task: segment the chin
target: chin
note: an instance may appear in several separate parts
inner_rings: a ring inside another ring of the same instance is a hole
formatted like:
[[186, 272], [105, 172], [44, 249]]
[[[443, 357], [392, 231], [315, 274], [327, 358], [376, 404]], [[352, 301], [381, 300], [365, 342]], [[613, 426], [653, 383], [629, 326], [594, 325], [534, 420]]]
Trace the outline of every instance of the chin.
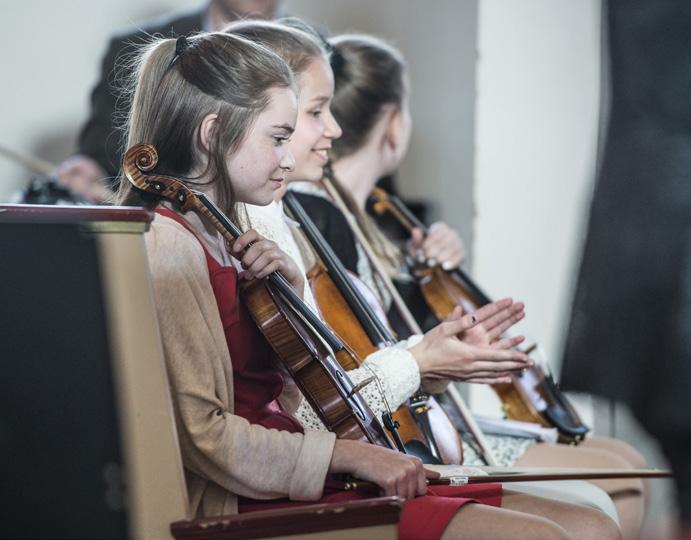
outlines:
[[305, 170], [303, 175], [302, 180], [312, 182], [317, 182], [321, 180], [323, 176], [324, 172], [324, 168], [321, 166], [312, 166]]
[[259, 206], [266, 206], [270, 204], [274, 201], [274, 192], [273, 191], [266, 193], [254, 193], [250, 200], [244, 201], [248, 204]]

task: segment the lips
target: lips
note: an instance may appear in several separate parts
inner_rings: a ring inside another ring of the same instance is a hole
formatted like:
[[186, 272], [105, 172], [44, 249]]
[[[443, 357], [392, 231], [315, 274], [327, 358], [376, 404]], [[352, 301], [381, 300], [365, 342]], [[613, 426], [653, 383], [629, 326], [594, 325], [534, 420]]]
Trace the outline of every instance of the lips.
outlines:
[[325, 163], [328, 162], [328, 149], [316, 149], [312, 151], [319, 157], [321, 161]]

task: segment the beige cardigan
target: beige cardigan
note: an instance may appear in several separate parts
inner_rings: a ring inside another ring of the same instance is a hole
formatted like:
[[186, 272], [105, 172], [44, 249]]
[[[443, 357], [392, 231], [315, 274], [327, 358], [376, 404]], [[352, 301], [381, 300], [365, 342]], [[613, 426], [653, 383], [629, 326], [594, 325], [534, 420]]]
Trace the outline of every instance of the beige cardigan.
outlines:
[[[304, 435], [267, 429], [233, 414], [233, 378], [232, 367], [219, 313], [209, 278], [204, 252], [198, 240], [186, 229], [171, 219], [156, 214], [150, 230], [145, 237], [165, 359], [172, 393], [174, 410], [189, 494], [192, 515], [207, 516], [237, 513], [237, 495], [261, 499], [284, 497], [303, 501], [318, 500], [321, 496], [335, 441], [335, 435], [328, 432], [306, 431]], [[282, 405], [299, 403], [294, 399], [281, 399]]]

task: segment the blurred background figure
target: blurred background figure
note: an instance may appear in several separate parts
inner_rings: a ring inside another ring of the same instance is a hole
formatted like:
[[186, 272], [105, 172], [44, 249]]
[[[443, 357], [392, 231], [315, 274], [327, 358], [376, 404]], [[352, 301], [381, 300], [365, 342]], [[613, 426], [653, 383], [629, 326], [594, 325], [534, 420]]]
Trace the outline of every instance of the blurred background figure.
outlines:
[[675, 474], [678, 506], [687, 537], [691, 532], [691, 4], [685, 0], [610, 0], [607, 11], [611, 83], [611, 107], [604, 151], [591, 209], [590, 221], [566, 346], [562, 380], [567, 388], [604, 395], [628, 405], [642, 425], [657, 439]]
[[79, 135], [76, 153], [60, 164], [55, 173], [61, 184], [74, 194], [92, 202], [101, 202], [107, 197], [112, 180], [119, 170], [121, 158], [119, 120], [127, 116], [127, 103], [118, 102], [118, 91], [129, 74], [127, 63], [127, 54], [133, 52], [133, 45], [141, 44], [151, 35], [179, 36], [201, 31], [216, 31], [221, 29], [230, 21], [243, 18], [273, 18], [280, 0], [209, 0], [203, 5], [190, 11], [175, 14], [146, 23], [138, 31], [114, 36], [110, 41], [102, 62], [100, 77], [91, 94], [90, 114]]

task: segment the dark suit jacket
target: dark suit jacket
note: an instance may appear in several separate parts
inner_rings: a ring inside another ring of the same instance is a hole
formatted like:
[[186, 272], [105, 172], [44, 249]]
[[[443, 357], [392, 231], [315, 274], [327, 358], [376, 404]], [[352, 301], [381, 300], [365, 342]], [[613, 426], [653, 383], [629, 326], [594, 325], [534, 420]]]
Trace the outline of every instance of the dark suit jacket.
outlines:
[[100, 164], [109, 176], [115, 177], [120, 167], [121, 155], [120, 145], [121, 133], [118, 129], [129, 110], [125, 104], [118, 104], [119, 89], [129, 73], [120, 67], [125, 59], [136, 51], [136, 45], [145, 43], [150, 35], [173, 37], [190, 34], [202, 30], [205, 9], [197, 10], [155, 20], [145, 24], [141, 30], [117, 35], [111, 39], [103, 59], [100, 78], [91, 94], [91, 113], [79, 136], [78, 143], [79, 153], [89, 156]]

